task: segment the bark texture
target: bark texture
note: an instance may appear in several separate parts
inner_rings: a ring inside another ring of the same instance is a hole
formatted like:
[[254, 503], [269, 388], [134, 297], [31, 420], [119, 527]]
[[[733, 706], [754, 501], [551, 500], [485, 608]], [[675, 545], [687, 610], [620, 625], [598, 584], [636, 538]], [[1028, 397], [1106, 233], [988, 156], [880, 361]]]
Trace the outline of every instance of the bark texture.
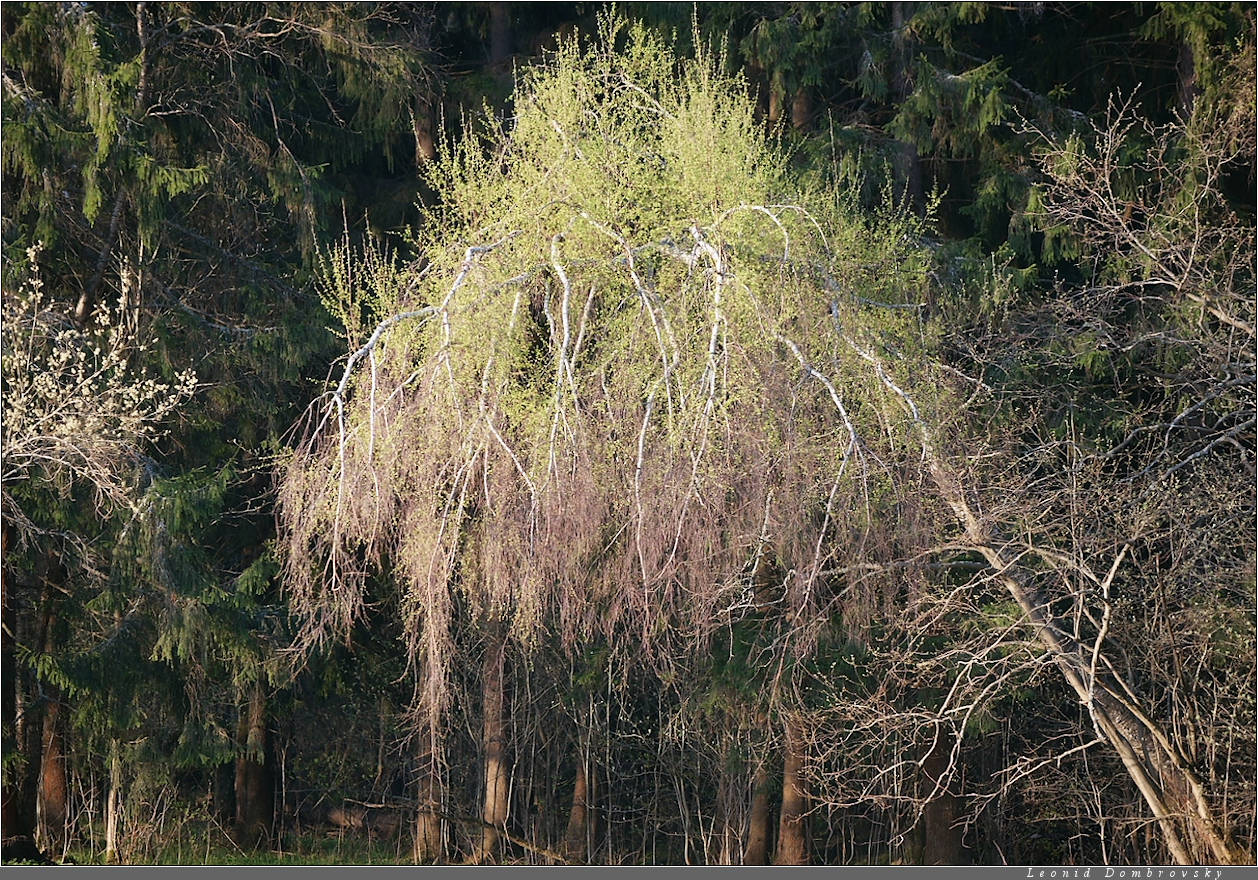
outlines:
[[413, 858], [418, 864], [438, 861], [442, 854], [442, 835], [441, 816], [442, 796], [440, 770], [436, 763], [431, 736], [421, 735], [418, 758], [417, 793], [418, 810], [416, 818]]
[[584, 749], [578, 749], [572, 802], [565, 837], [565, 858], [570, 863], [584, 863], [589, 860], [593, 831], [593, 782], [587, 770], [587, 757]]
[[781, 808], [777, 843], [774, 864], [780, 866], [808, 864], [807, 810], [807, 791], [804, 771], [803, 744], [797, 722], [788, 719], [785, 725], [784, 759]]
[[412, 124], [415, 141], [415, 154], [417, 167], [422, 167], [427, 162], [434, 160], [437, 154], [435, 133], [437, 129], [436, 115], [435, 111], [436, 99], [430, 95], [420, 95], [415, 101], [412, 113]]
[[64, 845], [67, 814], [68, 788], [63, 707], [59, 699], [53, 698], [48, 704], [44, 727], [42, 765], [39, 792], [39, 812], [41, 840], [50, 852], [59, 852]]
[[806, 130], [811, 126], [813, 115], [813, 101], [811, 91], [806, 87], [801, 87], [793, 94], [791, 106], [791, 118], [792, 126], [797, 130]]
[[266, 694], [260, 682], [252, 687], [246, 710], [241, 717], [238, 732], [245, 752], [237, 758], [235, 784], [235, 837], [240, 845], [253, 848], [263, 844], [270, 836], [274, 815], [274, 792], [269, 756], [270, 747], [266, 713]]
[[962, 803], [954, 792], [954, 783], [947, 778], [950, 760], [951, 740], [941, 737], [922, 762], [919, 781], [919, 796], [931, 799], [924, 805], [917, 833], [918, 841], [916, 862], [926, 865], [953, 865], [968, 864], [970, 860], [964, 844], [963, 828], [958, 824], [962, 814]]
[[743, 865], [767, 865], [769, 855], [771, 779], [767, 762], [761, 762], [757, 767], [753, 777], [752, 796], [746, 846], [743, 857]]
[[469, 861], [478, 864], [492, 859], [496, 852], [500, 835], [499, 830], [504, 826], [508, 811], [509, 784], [506, 759], [504, 692], [505, 633], [499, 632], [490, 637], [482, 665], [482, 691], [484, 770], [484, 796], [482, 816], [483, 825], [479, 844]]
[[122, 771], [121, 746], [116, 738], [111, 742], [110, 757], [109, 787], [106, 805], [106, 823], [104, 861], [109, 864], [116, 864], [122, 862], [119, 847], [119, 837], [121, 822], [122, 800]]

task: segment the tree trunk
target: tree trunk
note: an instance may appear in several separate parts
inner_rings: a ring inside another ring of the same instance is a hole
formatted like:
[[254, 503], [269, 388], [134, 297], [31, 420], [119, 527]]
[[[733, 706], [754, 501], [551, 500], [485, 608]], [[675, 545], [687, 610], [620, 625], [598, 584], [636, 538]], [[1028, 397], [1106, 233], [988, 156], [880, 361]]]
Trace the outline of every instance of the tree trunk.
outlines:
[[1178, 109], [1185, 123], [1191, 118], [1200, 90], [1198, 81], [1196, 60], [1192, 46], [1187, 42], [1183, 42], [1180, 46], [1177, 62], [1178, 88]]
[[40, 697], [36, 694], [27, 698], [18, 718], [16, 728], [18, 749], [23, 761], [17, 776], [16, 784], [7, 794], [6, 811], [9, 824], [4, 831], [4, 839], [8, 841], [19, 838], [34, 841], [37, 828], [37, 807], [39, 775], [42, 765], [42, 754], [44, 719], [44, 709]]
[[[981, 521], [959, 476], [941, 459], [932, 434], [910, 397], [890, 380], [878, 358], [856, 347], [859, 354], [874, 365], [884, 385], [904, 401], [918, 429], [923, 449], [923, 459], [932, 482], [962, 528], [971, 547], [985, 558], [998, 582], [1002, 584], [1024, 614], [1048, 656], [1087, 710], [1096, 730], [1115, 751], [1158, 822], [1167, 851], [1178, 864], [1250, 864], [1250, 855], [1234, 843], [1229, 827], [1219, 819], [1204, 782], [1168, 734], [1140, 704], [1137, 692], [1124, 678], [1105, 651], [1102, 636], [1085, 644], [1076, 633], [1071, 622], [1058, 619], [1034, 573], [1020, 564], [1021, 550], [1004, 542], [996, 525]], [[1126, 551], [1125, 547], [1113, 564], [1115, 572]]]
[[[912, 91], [910, 64], [913, 50], [906, 27], [913, 13], [913, 4], [905, 2], [891, 2], [890, 7], [892, 30], [892, 65], [891, 84], [897, 107], [903, 103]], [[920, 159], [915, 145], [906, 141], [897, 141], [896, 178], [907, 204], [914, 210], [920, 210], [924, 205], [924, 194]]]
[[589, 772], [589, 757], [587, 749], [578, 746], [577, 760], [572, 801], [565, 838], [565, 858], [569, 863], [578, 864], [586, 863], [591, 859], [596, 818], [593, 806], [595, 797], [595, 779]]
[[783, 103], [783, 96], [770, 80], [768, 92], [768, 106], [767, 117], [770, 124], [775, 125], [781, 120]]
[[435, 135], [436, 127], [435, 98], [421, 94], [415, 101], [412, 118], [415, 141], [415, 156], [417, 169], [436, 158], [436, 146]]
[[233, 823], [236, 812], [236, 803], [234, 787], [235, 768], [233, 762], [226, 762], [215, 767], [213, 771], [213, 788], [211, 796], [211, 807], [213, 815], [224, 828]]
[[64, 713], [62, 705], [55, 697], [48, 704], [44, 725], [43, 751], [39, 795], [40, 831], [45, 848], [54, 853], [61, 851], [65, 843], [68, 791], [64, 734]]
[[923, 808], [920, 824], [917, 829], [917, 858], [913, 861], [925, 865], [956, 865], [968, 863], [963, 838], [963, 831], [956, 823], [960, 816], [961, 804], [959, 798], [953, 793], [951, 783], [944, 785], [942, 781], [948, 769], [950, 758], [951, 740], [942, 736], [922, 762], [919, 783], [919, 797], [932, 798]]
[[[42, 755], [38, 796], [39, 829], [43, 845], [50, 851], [60, 851], [64, 843], [68, 790], [66, 774], [66, 759], [64, 743], [64, 731], [65, 721], [60, 689], [48, 683], [45, 687], [47, 698], [43, 728]], [[51, 654], [57, 650], [57, 620], [50, 596], [45, 596], [47, 611], [43, 646], [44, 654]]]
[[756, 122], [763, 124], [768, 120], [768, 97], [770, 89], [765, 69], [753, 63], [749, 63], [746, 68], [746, 74], [748, 82], [754, 85], [755, 115]]
[[[15, 583], [12, 570], [6, 565], [0, 578], [0, 612], [2, 616], [4, 637], [0, 642], [0, 698], [3, 702], [3, 727], [4, 757], [7, 759], [13, 743], [18, 743], [19, 683], [14, 642], [18, 627], [17, 598], [14, 592]], [[6, 772], [0, 796], [0, 835], [5, 843], [17, 835], [20, 824], [20, 791], [14, 780]], [[6, 522], [0, 525], [0, 559], [9, 559], [12, 527]]]
[[508, 68], [508, 63], [511, 57], [511, 15], [510, 4], [505, 2], [489, 2], [489, 67], [497, 73], [505, 72]]
[[506, 760], [504, 704], [504, 666], [506, 637], [501, 627], [489, 637], [482, 665], [482, 690], [484, 773], [484, 798], [482, 816], [483, 824], [480, 843], [469, 861], [478, 865], [494, 857], [500, 835], [498, 830], [504, 826], [508, 810], [509, 785]]
[[813, 103], [811, 93], [807, 87], [800, 87], [794, 94], [792, 98], [791, 111], [792, 126], [797, 130], [805, 130], [811, 125], [813, 113]]
[[767, 865], [770, 828], [770, 803], [771, 779], [767, 761], [760, 761], [754, 773], [747, 842], [743, 858], [743, 865]]
[[274, 795], [269, 753], [269, 742], [266, 714], [266, 694], [260, 681], [253, 686], [246, 711], [241, 717], [238, 730], [245, 752], [237, 758], [235, 791], [236, 805], [235, 838], [240, 845], [250, 848], [256, 848], [269, 838], [274, 816]]
[[[0, 654], [2, 665], [4, 718], [3, 725], [6, 760], [11, 747], [9, 743], [18, 743], [17, 727], [18, 705], [16, 659], [10, 645], [12, 639], [6, 637], [4, 650]], [[21, 799], [19, 786], [6, 775], [0, 795], [0, 837], [6, 843], [19, 834], [21, 822], [19, 808]], [[13, 632], [7, 606], [4, 613], [5, 632]]]
[[442, 827], [440, 814], [442, 802], [441, 779], [431, 732], [426, 731], [420, 736], [417, 765], [417, 794], [418, 810], [416, 820], [413, 856], [416, 863], [426, 863], [438, 861], [442, 854]]
[[119, 741], [115, 738], [110, 743], [110, 777], [106, 808], [106, 823], [104, 861], [109, 864], [119, 863], [120, 859], [118, 840], [120, 825], [122, 774], [121, 747]]
[[4, 658], [6, 730], [14, 738], [5, 742], [10, 749], [15, 742], [21, 763], [3, 787], [3, 828], [0, 833], [6, 846], [39, 852], [35, 842], [38, 828], [38, 800], [43, 758], [47, 701], [38, 678], [29, 664], [18, 665], [15, 647], [24, 643], [37, 652], [47, 650], [52, 629], [52, 609], [55, 595], [65, 584], [66, 572], [59, 559], [46, 555], [39, 562], [41, 584], [37, 603], [26, 613], [21, 612], [13, 571], [5, 571], [4, 584], [5, 649]]
[[808, 864], [807, 815], [807, 789], [803, 775], [804, 763], [802, 752], [803, 746], [797, 722], [788, 718], [785, 724], [784, 762], [781, 806], [778, 837], [774, 864], [779, 866]]

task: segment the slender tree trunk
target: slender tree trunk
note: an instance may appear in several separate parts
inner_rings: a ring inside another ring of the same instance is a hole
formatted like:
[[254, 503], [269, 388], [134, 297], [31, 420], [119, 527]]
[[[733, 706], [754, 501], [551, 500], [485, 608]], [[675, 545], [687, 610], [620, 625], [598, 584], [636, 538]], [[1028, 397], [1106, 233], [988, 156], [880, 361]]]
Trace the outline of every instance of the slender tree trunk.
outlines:
[[237, 758], [235, 791], [236, 801], [235, 837], [242, 846], [257, 847], [269, 838], [274, 816], [274, 795], [269, 753], [270, 749], [266, 713], [266, 697], [262, 682], [253, 685], [246, 711], [242, 716], [239, 729], [245, 752]]
[[770, 830], [770, 809], [771, 779], [767, 761], [761, 761], [757, 766], [753, 776], [752, 794], [747, 841], [743, 859], [743, 865], [767, 865]]
[[39, 794], [39, 806], [41, 834], [44, 845], [50, 852], [59, 852], [64, 846], [68, 791], [64, 734], [64, 712], [61, 702], [55, 696], [48, 704], [44, 727], [43, 752]]
[[214, 816], [225, 828], [233, 823], [236, 812], [236, 807], [234, 786], [235, 768], [234, 763], [226, 762], [215, 767], [213, 773], [213, 788], [211, 798], [211, 807]]
[[770, 124], [776, 124], [781, 120], [783, 104], [783, 96], [773, 85], [771, 80], [768, 92], [768, 106], [767, 117]]
[[436, 129], [435, 96], [422, 94], [415, 99], [412, 118], [415, 141], [415, 154], [417, 167], [421, 167], [426, 163], [435, 159], [437, 154], [435, 136]]
[[[4, 758], [7, 760], [14, 743], [18, 741], [19, 682], [14, 642], [18, 624], [17, 598], [14, 592], [14, 572], [4, 564], [0, 578], [0, 613], [2, 617], [4, 638], [0, 640], [0, 698], [3, 708], [2, 724], [3, 728]], [[0, 794], [0, 837], [6, 842], [16, 835], [20, 822], [18, 806], [20, 799], [18, 788], [6, 772]], [[0, 523], [0, 559], [8, 560], [10, 552], [13, 528], [7, 523]]]
[[482, 665], [482, 694], [484, 769], [484, 798], [482, 816], [483, 826], [479, 845], [470, 861], [479, 864], [491, 859], [495, 854], [500, 836], [498, 829], [503, 826], [507, 818], [509, 786], [506, 758], [504, 705], [504, 667], [506, 638], [502, 626], [496, 626], [497, 631], [490, 636]]
[[784, 760], [781, 809], [780, 813], [778, 837], [774, 865], [806, 865], [808, 861], [807, 815], [807, 788], [803, 775], [804, 767], [802, 738], [796, 721], [788, 719], [785, 724]]
[[512, 51], [511, 38], [511, 16], [510, 3], [498, 1], [488, 3], [489, 9], [489, 66], [496, 72], [501, 73], [507, 70]]
[[[238, 843], [245, 844], [242, 833], [245, 825], [245, 818], [248, 814], [248, 795], [249, 791], [247, 761], [246, 756], [239, 754], [235, 761], [233, 786], [235, 813], [232, 826], [232, 834]], [[248, 714], [246, 710], [240, 712], [237, 720], [236, 743], [238, 748], [246, 745], [248, 737]]]
[[4, 832], [6, 841], [16, 838], [28, 839], [33, 842], [37, 832], [37, 804], [39, 775], [42, 765], [43, 730], [45, 717], [44, 709], [38, 694], [29, 696], [17, 720], [17, 743], [23, 762], [7, 806], [12, 810], [10, 826]]
[[[17, 666], [12, 634], [16, 632], [16, 615], [13, 610], [9, 572], [5, 571], [4, 576], [0, 580], [0, 587], [3, 591], [3, 627], [5, 635], [0, 653], [0, 676], [2, 676], [3, 724], [4, 758], [8, 758], [10, 751], [18, 741], [18, 708], [19, 704]], [[19, 788], [9, 774], [5, 774], [0, 801], [0, 835], [6, 843], [18, 834], [21, 822], [19, 805], [21, 798]], [[7, 554], [7, 538], [5, 542]]]
[[749, 64], [746, 69], [747, 80], [755, 86], [754, 96], [755, 100], [755, 117], [758, 123], [765, 123], [768, 119], [768, 97], [770, 88], [765, 70], [760, 66], [753, 64]]
[[918, 830], [918, 858], [914, 860], [925, 865], [956, 865], [968, 863], [962, 829], [955, 825], [960, 816], [961, 804], [950, 784], [937, 791], [948, 768], [950, 757], [951, 741], [941, 738], [922, 762], [919, 784], [919, 796], [934, 798], [924, 806]]
[[104, 861], [111, 864], [120, 862], [118, 843], [120, 824], [122, 777], [121, 747], [118, 738], [113, 738], [110, 745], [110, 774], [106, 808], [106, 824]]
[[[1004, 541], [996, 524], [982, 521], [963, 483], [938, 452], [931, 429], [922, 421], [915, 402], [888, 378], [877, 358], [863, 354], [878, 370], [885, 387], [904, 400], [921, 436], [924, 463], [937, 492], [954, 514], [971, 547], [982, 555], [1027, 619], [1050, 660], [1056, 666], [1088, 712], [1095, 729], [1114, 749], [1157, 821], [1170, 856], [1179, 864], [1250, 864], [1252, 856], [1235, 843], [1225, 818], [1221, 819], [1204, 782], [1172, 738], [1140, 703], [1140, 697], [1107, 654], [1103, 638], [1083, 642], [1069, 620], [1059, 620], [1035, 575], [1020, 562], [1024, 554]], [[1113, 564], [1115, 572], [1126, 551], [1125, 547]]]
[[596, 778], [590, 771], [589, 749], [578, 743], [573, 795], [565, 839], [565, 858], [572, 864], [586, 863], [591, 859], [597, 819], [594, 807]]
[[58, 558], [46, 556], [39, 562], [41, 586], [33, 614], [22, 614], [17, 606], [18, 597], [10, 592], [14, 584], [11, 571], [6, 572], [5, 610], [6, 622], [10, 627], [4, 636], [6, 684], [12, 684], [7, 693], [6, 710], [11, 713], [12, 731], [22, 763], [3, 788], [3, 840], [11, 847], [18, 845], [42, 859], [35, 843], [38, 826], [38, 800], [43, 757], [47, 700], [36, 675], [29, 665], [18, 666], [13, 643], [24, 643], [38, 652], [46, 650], [52, 629], [54, 596], [65, 584], [66, 572]]
[[584, 755], [579, 753], [575, 774], [573, 796], [565, 838], [565, 857], [571, 863], [583, 863], [587, 861], [588, 784]]
[[1184, 41], [1180, 46], [1177, 62], [1178, 86], [1178, 109], [1185, 122], [1190, 118], [1194, 110], [1197, 98], [1200, 93], [1195, 55], [1192, 46]]
[[805, 130], [811, 125], [813, 114], [813, 102], [810, 90], [806, 87], [800, 87], [794, 94], [792, 98], [791, 111], [792, 126], [797, 130]]
[[[45, 847], [51, 851], [61, 851], [64, 842], [68, 789], [66, 775], [66, 759], [64, 743], [64, 731], [65, 721], [60, 689], [46, 683], [47, 704], [43, 728], [42, 755], [38, 799], [41, 838]], [[57, 650], [57, 617], [50, 595], [43, 647], [44, 654], [51, 654]]]
[[418, 809], [416, 821], [413, 857], [417, 864], [438, 861], [442, 854], [442, 829], [440, 813], [442, 802], [441, 777], [434, 747], [433, 736], [429, 730], [419, 737], [417, 764], [417, 795]]
[[[24, 693], [29, 690], [28, 676], [20, 673], [14, 643], [23, 639], [20, 626], [24, 616], [19, 613], [17, 596], [11, 570], [6, 570], [2, 579], [4, 628], [3, 649], [4, 748], [6, 760], [14, 749], [25, 763], [18, 771], [5, 773], [3, 786], [2, 835], [6, 847], [19, 838], [28, 839], [33, 847], [36, 828], [34, 788], [26, 771], [35, 760], [32, 752], [35, 715], [25, 705]], [[6, 527], [6, 555], [8, 531]], [[40, 734], [42, 739], [42, 713]]]
[[[913, 15], [913, 4], [906, 2], [891, 2], [890, 7], [892, 30], [892, 70], [891, 83], [897, 106], [903, 102], [912, 91], [910, 65], [913, 49], [906, 26]], [[915, 210], [920, 210], [924, 204], [924, 193], [920, 159], [915, 145], [906, 141], [897, 141], [896, 177], [907, 202]]]

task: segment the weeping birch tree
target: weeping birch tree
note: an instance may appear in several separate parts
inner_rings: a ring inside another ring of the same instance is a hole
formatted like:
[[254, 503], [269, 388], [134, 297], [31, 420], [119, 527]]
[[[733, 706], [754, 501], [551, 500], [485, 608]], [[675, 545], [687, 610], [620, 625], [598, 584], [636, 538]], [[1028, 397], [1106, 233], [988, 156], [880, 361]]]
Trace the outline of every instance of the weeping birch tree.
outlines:
[[[992, 386], [946, 361], [921, 227], [894, 209], [860, 216], [839, 186], [801, 183], [779, 146], [758, 127], [744, 86], [711, 53], [683, 63], [649, 33], [607, 22], [597, 42], [571, 43], [521, 81], [510, 123], [490, 119], [429, 167], [441, 203], [416, 234], [416, 262], [339, 250], [327, 258], [325, 299], [347, 330], [344, 370], [299, 423], [279, 491], [280, 530], [291, 602], [301, 621], [301, 651], [344, 637], [368, 614], [378, 584], [397, 588], [414, 695], [411, 710], [422, 776], [415, 856], [431, 859], [443, 842], [445, 725], [457, 695], [451, 670], [471, 658], [480, 669], [470, 717], [479, 717], [483, 807], [466, 857], [488, 860], [507, 829], [511, 763], [503, 696], [515, 657], [547, 641], [575, 651], [595, 637], [623, 643], [666, 680], [721, 630], [757, 615], [773, 620], [770, 646], [758, 654], [766, 720], [784, 755], [777, 862], [806, 861], [808, 811], [824, 773], [890, 722], [903, 726], [915, 751], [892, 762], [931, 777], [913, 798], [917, 809], [952, 793], [958, 747], [969, 720], [1022, 673], [1054, 672], [1083, 706], [1092, 736], [1077, 750], [1104, 749], [1158, 824], [1166, 853], [1176, 860], [1242, 861], [1232, 819], [1219, 809], [1235, 786], [1202, 770], [1161, 717], [1162, 697], [1141, 692], [1111, 599], [1145, 530], [1095, 531], [1057, 529], [1057, 508], [1130, 485], [1071, 469], [1069, 486], [1054, 482], [1051, 447], [1026, 448], [1034, 421], [995, 421], [979, 403]], [[897, 705], [831, 683], [831, 708], [810, 706], [797, 670], [838, 627], [896, 633], [906, 606], [918, 615], [877, 675], [903, 686]], [[922, 662], [945, 620], [960, 621], [974, 637]], [[964, 622], [1002, 600], [1007, 619], [991, 626]], [[910, 704], [942, 680], [943, 700]]]
[[[913, 337], [919, 327], [904, 297], [922, 284], [927, 264], [912, 223], [895, 213], [860, 221], [833, 192], [811, 191], [792, 180], [781, 150], [758, 128], [743, 81], [723, 76], [717, 57], [681, 63], [649, 33], [607, 23], [598, 42], [568, 45], [521, 83], [511, 124], [494, 123], [433, 164], [432, 181], [443, 205], [422, 223], [414, 265], [335, 253], [327, 260], [327, 300], [344, 315], [351, 350], [340, 379], [307, 411], [278, 497], [288, 586], [301, 619], [303, 649], [343, 636], [368, 610], [369, 584], [386, 576], [399, 589], [415, 695], [412, 707], [419, 752], [433, 774], [420, 798], [439, 801], [442, 719], [451, 706], [450, 668], [460, 650], [480, 655], [484, 775], [483, 830], [470, 860], [488, 859], [506, 819], [508, 772], [502, 702], [505, 645], [528, 649], [549, 629], [570, 649], [594, 635], [632, 641], [646, 662], [665, 670], [720, 628], [769, 604], [784, 622], [768, 689], [784, 712], [794, 699], [786, 658], [807, 654], [832, 608], [823, 573], [837, 555], [867, 555], [872, 516], [899, 453], [866, 400], [882, 388], [853, 348], [834, 335], [836, 324]], [[422, 809], [416, 855], [429, 858], [439, 837]], [[795, 811], [807, 809], [798, 772], [790, 780]], [[792, 838], [778, 849], [802, 861], [804, 844]]]

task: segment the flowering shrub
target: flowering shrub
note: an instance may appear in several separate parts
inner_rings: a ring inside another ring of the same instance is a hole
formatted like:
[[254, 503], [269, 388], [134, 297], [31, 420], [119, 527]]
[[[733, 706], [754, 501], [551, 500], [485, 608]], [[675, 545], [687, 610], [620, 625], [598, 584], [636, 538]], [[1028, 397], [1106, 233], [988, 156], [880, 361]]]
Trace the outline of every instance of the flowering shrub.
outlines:
[[33, 270], [19, 286], [3, 290], [3, 507], [5, 518], [29, 529], [32, 525], [10, 493], [17, 484], [30, 480], [43, 481], [66, 493], [76, 481], [91, 487], [98, 509], [128, 504], [141, 448], [163, 436], [162, 424], [196, 389], [196, 376], [190, 371], [181, 372], [170, 382], [159, 381], [137, 363], [147, 346], [136, 341], [135, 329], [125, 324], [126, 302], [115, 313], [99, 307], [85, 327], [71, 321], [69, 308], [48, 300], [38, 268], [39, 247], [32, 247], [27, 254]]

